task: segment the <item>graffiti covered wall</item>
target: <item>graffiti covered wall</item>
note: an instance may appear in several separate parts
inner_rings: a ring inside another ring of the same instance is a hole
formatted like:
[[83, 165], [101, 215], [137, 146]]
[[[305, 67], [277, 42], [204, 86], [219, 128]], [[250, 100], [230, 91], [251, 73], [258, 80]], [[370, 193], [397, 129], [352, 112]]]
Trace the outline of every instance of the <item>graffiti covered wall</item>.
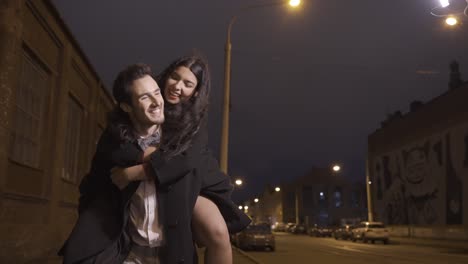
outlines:
[[372, 157], [371, 166], [371, 178], [374, 185], [372, 189], [375, 202], [374, 210], [378, 214], [378, 219], [392, 225], [404, 224], [425, 225], [453, 225], [468, 224], [468, 219], [462, 215], [468, 210], [467, 195], [462, 192], [467, 192], [466, 188], [468, 179], [468, 123], [464, 123], [437, 134], [430, 136], [383, 154]]

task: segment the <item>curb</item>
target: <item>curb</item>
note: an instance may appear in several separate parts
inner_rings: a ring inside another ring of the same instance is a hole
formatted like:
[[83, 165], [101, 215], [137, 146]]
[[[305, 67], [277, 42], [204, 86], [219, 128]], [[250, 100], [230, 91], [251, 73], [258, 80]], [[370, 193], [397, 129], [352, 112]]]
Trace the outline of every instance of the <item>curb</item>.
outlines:
[[249, 254], [242, 250], [234, 246], [232, 246], [232, 248], [242, 255], [247, 258], [253, 262], [257, 264], [264, 264], [264, 263], [259, 261]]

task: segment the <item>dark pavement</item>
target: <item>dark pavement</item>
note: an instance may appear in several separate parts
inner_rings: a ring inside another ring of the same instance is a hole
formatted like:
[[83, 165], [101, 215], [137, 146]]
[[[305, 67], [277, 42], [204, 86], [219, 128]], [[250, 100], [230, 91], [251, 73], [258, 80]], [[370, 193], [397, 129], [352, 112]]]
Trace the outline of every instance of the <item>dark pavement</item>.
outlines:
[[[246, 253], [259, 263], [266, 264], [285, 263], [290, 264], [301, 263], [354, 264], [363, 263], [394, 264], [436, 264], [446, 263], [455, 264], [468, 263], [468, 243], [460, 241], [454, 241], [400, 238], [392, 238], [390, 244], [386, 245], [376, 242], [375, 244], [337, 240], [330, 238], [321, 238], [311, 237], [304, 235], [295, 235], [284, 233], [276, 233], [276, 240], [277, 250], [273, 252], [246, 251]], [[248, 262], [242, 262], [237, 254], [234, 259], [234, 263], [250, 263]]]

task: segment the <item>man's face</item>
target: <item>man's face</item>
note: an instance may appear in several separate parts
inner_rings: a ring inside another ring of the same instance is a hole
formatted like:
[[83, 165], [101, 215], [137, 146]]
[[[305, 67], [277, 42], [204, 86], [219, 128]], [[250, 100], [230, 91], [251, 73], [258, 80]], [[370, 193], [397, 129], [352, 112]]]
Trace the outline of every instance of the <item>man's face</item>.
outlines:
[[148, 128], [155, 125], [161, 125], [164, 121], [164, 103], [159, 86], [151, 76], [147, 75], [134, 81], [131, 90], [131, 105], [128, 112], [132, 121], [137, 124], [133, 124], [144, 128]]

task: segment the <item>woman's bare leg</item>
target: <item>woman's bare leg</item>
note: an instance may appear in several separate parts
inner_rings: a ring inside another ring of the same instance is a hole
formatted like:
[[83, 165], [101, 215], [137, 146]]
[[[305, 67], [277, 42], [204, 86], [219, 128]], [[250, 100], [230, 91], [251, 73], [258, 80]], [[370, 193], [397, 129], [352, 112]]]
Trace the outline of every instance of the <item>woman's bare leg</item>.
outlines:
[[194, 209], [193, 214], [192, 227], [197, 243], [206, 247], [205, 254], [205, 264], [232, 264], [232, 250], [229, 238], [229, 233], [225, 221], [216, 205], [210, 200], [202, 196], [198, 196]]

